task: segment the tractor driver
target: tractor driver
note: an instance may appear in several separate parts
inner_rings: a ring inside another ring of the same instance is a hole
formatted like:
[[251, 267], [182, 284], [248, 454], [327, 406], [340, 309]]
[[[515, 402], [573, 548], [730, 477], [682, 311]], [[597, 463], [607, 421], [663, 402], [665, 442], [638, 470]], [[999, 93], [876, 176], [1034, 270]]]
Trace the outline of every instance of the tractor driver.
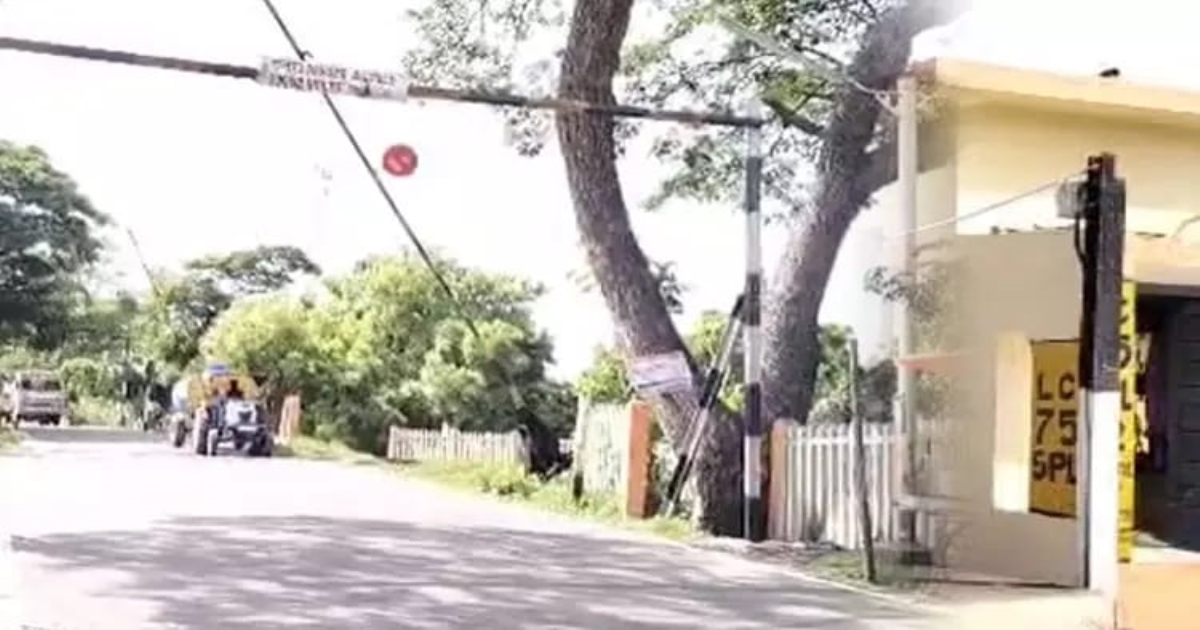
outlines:
[[244, 399], [244, 395], [240, 388], [239, 383], [237, 379], [232, 379], [226, 394], [226, 398], [230, 400], [240, 400]]

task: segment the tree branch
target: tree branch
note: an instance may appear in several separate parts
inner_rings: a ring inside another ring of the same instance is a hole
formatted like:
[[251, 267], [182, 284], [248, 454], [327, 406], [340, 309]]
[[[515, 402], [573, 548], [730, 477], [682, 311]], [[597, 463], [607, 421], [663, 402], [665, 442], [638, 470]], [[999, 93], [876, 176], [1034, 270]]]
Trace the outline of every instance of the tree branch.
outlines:
[[763, 98], [763, 104], [770, 108], [784, 126], [795, 128], [809, 135], [820, 136], [825, 133], [825, 127], [813, 120], [801, 115], [784, 104], [779, 98]]
[[777, 266], [763, 324], [768, 341], [764, 350], [764, 402], [767, 417], [806, 420], [811, 406], [820, 352], [817, 335], [819, 308], [844, 236], [875, 188], [895, 177], [894, 144], [878, 141], [882, 106], [874, 94], [858, 89], [863, 85], [870, 91], [888, 91], [909, 64], [912, 39], [924, 29], [955, 19], [966, 3], [948, 3], [943, 0], [907, 0], [881, 12], [877, 21], [865, 31], [847, 69], [854, 82], [838, 85], [816, 163], [818, 180], [812, 198], [812, 211], [803, 214], [791, 227], [788, 244]]

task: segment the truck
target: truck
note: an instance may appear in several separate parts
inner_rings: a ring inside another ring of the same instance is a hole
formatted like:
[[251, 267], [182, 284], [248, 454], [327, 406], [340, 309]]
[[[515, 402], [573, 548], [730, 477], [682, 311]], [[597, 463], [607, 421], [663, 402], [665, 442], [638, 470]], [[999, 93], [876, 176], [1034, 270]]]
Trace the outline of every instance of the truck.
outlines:
[[57, 373], [49, 370], [30, 370], [18, 370], [3, 384], [3, 392], [0, 396], [0, 418], [16, 427], [22, 422], [36, 422], [40, 425], [64, 425], [69, 420], [70, 408], [68, 396]]

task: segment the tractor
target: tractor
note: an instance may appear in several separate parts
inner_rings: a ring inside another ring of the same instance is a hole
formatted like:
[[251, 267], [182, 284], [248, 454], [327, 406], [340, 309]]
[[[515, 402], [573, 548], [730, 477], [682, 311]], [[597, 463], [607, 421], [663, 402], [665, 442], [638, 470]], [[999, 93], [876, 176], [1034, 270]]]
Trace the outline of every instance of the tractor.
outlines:
[[210, 365], [200, 375], [178, 381], [171, 392], [171, 443], [177, 448], [184, 447], [190, 435], [193, 450], [200, 455], [217, 456], [222, 446], [232, 446], [233, 450], [254, 457], [268, 457], [272, 454], [274, 441], [265, 405], [258, 401], [258, 389], [255, 380], [250, 376], [232, 373], [222, 365]]

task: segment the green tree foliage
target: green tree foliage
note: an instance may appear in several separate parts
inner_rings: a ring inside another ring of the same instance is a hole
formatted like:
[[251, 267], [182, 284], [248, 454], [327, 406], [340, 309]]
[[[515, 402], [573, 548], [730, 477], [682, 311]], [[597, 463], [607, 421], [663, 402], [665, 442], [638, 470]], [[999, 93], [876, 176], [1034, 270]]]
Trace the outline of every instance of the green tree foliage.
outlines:
[[127, 294], [120, 294], [112, 298], [97, 299], [85, 296], [78, 302], [67, 325], [69, 331], [60, 348], [61, 353], [68, 357], [87, 357], [112, 361], [125, 354], [130, 347], [135, 323], [141, 311], [141, 306], [135, 297]]
[[309, 308], [297, 300], [281, 296], [273, 296], [263, 299], [243, 300], [221, 314], [203, 339], [203, 354], [213, 360], [233, 365], [253, 376], [260, 385], [263, 394], [272, 409], [278, 409], [283, 396], [289, 393], [307, 390], [311, 392], [320, 391], [322, 383], [331, 376], [333, 367], [312, 333]]
[[58, 367], [66, 389], [73, 402], [84, 399], [117, 400], [121, 389], [121, 372], [113, 363], [86, 357], [72, 357], [61, 362]]
[[232, 304], [234, 297], [220, 290], [213, 282], [184, 275], [169, 276], [160, 273], [154, 294], [150, 298], [138, 323], [138, 344], [140, 352], [181, 370], [193, 365], [198, 356], [200, 340], [216, 320], [218, 316]]
[[[895, 273], [883, 268], [876, 268], [867, 275], [866, 289], [889, 301], [905, 303], [914, 325], [914, 341], [917, 351], [931, 353], [955, 351], [965, 342], [955, 313], [958, 307], [957, 299], [960, 294], [955, 284], [961, 269], [959, 263], [935, 257], [923, 259], [913, 272], [906, 274]], [[946, 414], [952, 384], [946, 375], [921, 372], [917, 374], [915, 381], [917, 414], [926, 418], [940, 418]], [[935, 250], [942, 244], [927, 245], [926, 251]]]
[[588, 401], [598, 403], [623, 403], [630, 399], [632, 392], [624, 361], [618, 352], [608, 347], [597, 347], [594, 352], [592, 363], [576, 380], [575, 388], [578, 395]]
[[260, 246], [253, 249], [208, 256], [186, 263], [182, 274], [159, 274], [154, 294], [147, 305], [139, 325], [139, 345], [143, 353], [179, 370], [194, 366], [200, 352], [200, 341], [221, 314], [239, 298], [281, 290], [301, 276], [319, 274], [321, 269], [298, 248], [287, 246]]
[[560, 433], [570, 432], [576, 404], [569, 388], [546, 377], [546, 367], [551, 358], [551, 341], [533, 325], [531, 309], [543, 288], [516, 277], [479, 272], [443, 258], [436, 262], [460, 299], [459, 308], [447, 298], [418, 257], [405, 255], [366, 260], [350, 274], [328, 280], [326, 295], [306, 299], [277, 296], [239, 299], [219, 316], [205, 336], [201, 346], [206, 359], [223, 361], [258, 376], [275, 402], [287, 393], [300, 393], [305, 403], [304, 430], [375, 452], [383, 450], [389, 424], [429, 428], [447, 424], [467, 430], [510, 431], [524, 417], [533, 416]]
[[193, 280], [213, 284], [224, 294], [234, 296], [251, 295], [276, 291], [290, 284], [305, 275], [319, 276], [322, 270], [299, 248], [292, 246], [260, 246], [254, 249], [237, 251], [226, 254], [206, 256], [187, 263], [186, 268]]
[[102, 245], [96, 231], [109, 221], [80, 191], [70, 176], [54, 167], [46, 153], [39, 148], [0, 141], [0, 341], [20, 342], [47, 349], [61, 345], [69, 333], [69, 321], [76, 303], [82, 293], [83, 274], [101, 257]]
[[[849, 343], [854, 330], [842, 325], [826, 325], [821, 328], [820, 335], [822, 354], [819, 366], [815, 400], [809, 419], [811, 423], [837, 423], [848, 422], [851, 418], [851, 391]], [[885, 361], [868, 367], [855, 366], [860, 408], [865, 420], [869, 422], [890, 422], [892, 418], [892, 405], [896, 391], [896, 375], [892, 361]]]

